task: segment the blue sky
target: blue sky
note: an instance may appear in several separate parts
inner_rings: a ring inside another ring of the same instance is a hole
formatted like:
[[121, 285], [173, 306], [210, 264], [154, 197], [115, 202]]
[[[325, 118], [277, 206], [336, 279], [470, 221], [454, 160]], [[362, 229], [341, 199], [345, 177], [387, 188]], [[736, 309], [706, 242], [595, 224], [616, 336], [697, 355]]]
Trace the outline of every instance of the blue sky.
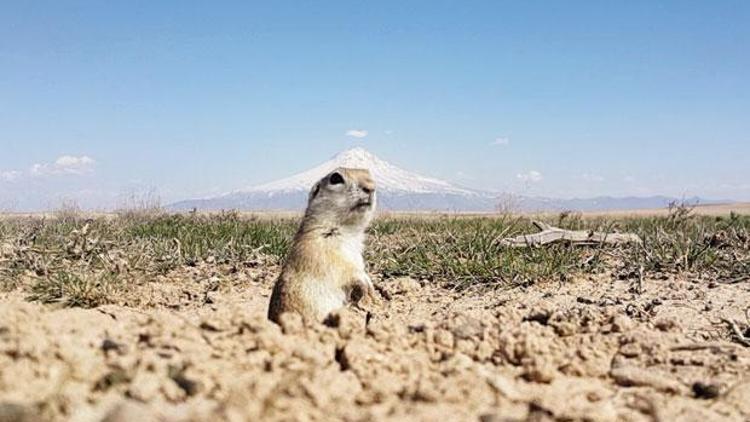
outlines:
[[[185, 2], [18, 1], [0, 4], [0, 210], [52, 207], [67, 197], [87, 206], [110, 207], [133, 192], [154, 189], [166, 201], [223, 192], [275, 179], [309, 167], [350, 146], [362, 146], [397, 165], [472, 187], [555, 197], [665, 194], [750, 200], [750, 1], [546, 1], [502, 2], [455, 1]], [[345, 135], [350, 129], [368, 132], [364, 138]]]

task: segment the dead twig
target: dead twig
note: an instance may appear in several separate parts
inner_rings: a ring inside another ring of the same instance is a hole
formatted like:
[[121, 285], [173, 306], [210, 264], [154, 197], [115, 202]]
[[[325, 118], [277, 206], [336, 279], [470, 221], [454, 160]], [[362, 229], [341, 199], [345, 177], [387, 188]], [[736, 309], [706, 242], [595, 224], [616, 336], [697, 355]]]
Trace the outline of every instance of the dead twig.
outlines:
[[732, 343], [710, 342], [703, 342], [701, 343], [680, 344], [670, 348], [671, 351], [692, 351], [703, 350], [707, 349], [716, 352], [720, 352], [727, 349], [735, 349], [739, 347], [738, 345]]
[[527, 247], [540, 246], [556, 242], [567, 242], [578, 245], [591, 245], [602, 244], [617, 245], [629, 243], [634, 243], [641, 244], [642, 240], [636, 234], [628, 233], [615, 233], [588, 231], [576, 231], [560, 229], [539, 221], [532, 222], [540, 231], [539, 233], [522, 235], [503, 239], [499, 241], [499, 245], [507, 247]]
[[728, 325], [732, 332], [733, 336], [733, 340], [746, 347], [750, 347], [750, 339], [745, 336], [740, 329], [735, 321], [731, 319], [722, 318], [722, 322]]
[[732, 279], [719, 280], [719, 283], [726, 284], [735, 284], [740, 283], [744, 281], [750, 280], [750, 276], [742, 276]]

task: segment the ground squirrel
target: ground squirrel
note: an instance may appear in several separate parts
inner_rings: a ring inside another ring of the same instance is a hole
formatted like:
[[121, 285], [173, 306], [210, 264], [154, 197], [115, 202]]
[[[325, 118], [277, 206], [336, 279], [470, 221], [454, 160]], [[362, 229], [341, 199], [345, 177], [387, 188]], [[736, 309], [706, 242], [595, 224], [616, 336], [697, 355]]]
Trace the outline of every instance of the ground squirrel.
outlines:
[[362, 298], [375, 299], [374, 287], [366, 271], [363, 256], [365, 230], [372, 219], [376, 203], [375, 186], [369, 171], [363, 169], [337, 168], [314, 185], [309, 194], [306, 212], [272, 293], [267, 317], [277, 323], [283, 312], [297, 312], [307, 321], [323, 321], [329, 313], [351, 303], [358, 303]]

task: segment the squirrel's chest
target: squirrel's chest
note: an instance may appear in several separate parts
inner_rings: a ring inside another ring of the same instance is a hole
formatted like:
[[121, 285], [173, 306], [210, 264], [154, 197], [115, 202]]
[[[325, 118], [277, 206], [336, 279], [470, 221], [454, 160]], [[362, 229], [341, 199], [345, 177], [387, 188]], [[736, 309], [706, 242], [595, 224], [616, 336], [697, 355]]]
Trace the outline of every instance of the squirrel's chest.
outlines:
[[364, 270], [363, 247], [362, 241], [358, 239], [344, 239], [339, 246], [339, 252], [341, 259], [358, 270]]

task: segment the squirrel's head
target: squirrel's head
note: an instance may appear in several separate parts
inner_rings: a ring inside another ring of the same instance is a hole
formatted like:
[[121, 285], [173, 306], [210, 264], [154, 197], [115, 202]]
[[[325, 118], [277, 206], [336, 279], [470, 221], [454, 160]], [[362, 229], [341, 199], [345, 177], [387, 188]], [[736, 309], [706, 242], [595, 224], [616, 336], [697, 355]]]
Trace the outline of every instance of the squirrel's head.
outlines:
[[314, 218], [318, 221], [323, 221], [342, 226], [364, 229], [371, 220], [375, 209], [376, 201], [375, 185], [369, 171], [365, 169], [337, 168], [315, 184], [309, 193], [306, 215]]

